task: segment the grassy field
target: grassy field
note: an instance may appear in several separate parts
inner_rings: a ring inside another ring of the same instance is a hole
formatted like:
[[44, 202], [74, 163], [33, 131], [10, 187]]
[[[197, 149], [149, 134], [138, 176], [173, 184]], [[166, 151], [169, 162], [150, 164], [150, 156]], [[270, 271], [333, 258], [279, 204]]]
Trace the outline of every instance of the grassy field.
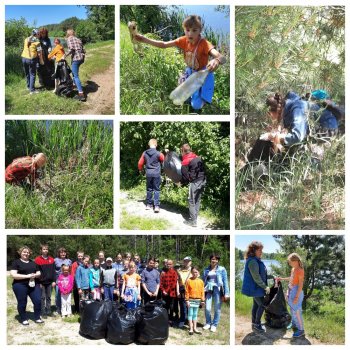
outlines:
[[[33, 189], [16, 186], [6, 185], [5, 192], [5, 210], [6, 228], [113, 228], [113, 130], [112, 125], [97, 121], [6, 121], [6, 164], [10, 163], [13, 159], [24, 154], [33, 154], [40, 151], [45, 153], [48, 158], [48, 162], [35, 188]], [[22, 139], [22, 143], [15, 142], [18, 137]]]
[[[38, 115], [42, 114], [46, 115], [53, 114], [78, 114], [87, 107], [78, 101], [73, 99], [69, 99], [59, 98], [50, 91], [42, 90], [38, 95], [29, 95], [23, 74], [20, 57], [21, 53], [20, 48], [18, 51], [10, 50], [6, 53], [5, 100], [5, 104], [6, 114], [17, 115], [25, 115], [29, 114]], [[106, 41], [86, 45], [85, 48], [87, 53], [85, 63], [80, 67], [79, 76], [83, 85], [87, 90], [93, 89], [93, 75], [106, 71], [113, 64], [115, 51], [114, 46], [114, 41]], [[36, 82], [36, 87], [39, 87], [38, 76]]]
[[[121, 97], [120, 106], [121, 114], [135, 114], [139, 115], [152, 114], [190, 114], [190, 109], [189, 105], [179, 106], [174, 105], [169, 98], [171, 91], [177, 86], [177, 82], [179, 75], [184, 69], [183, 55], [179, 53], [176, 48], [160, 49], [151, 46], [143, 45], [143, 49], [142, 54], [135, 53], [130, 39], [130, 35], [126, 24], [120, 23], [120, 75]], [[226, 64], [218, 69], [215, 74], [216, 83], [214, 96], [212, 105], [206, 105], [203, 109], [202, 114], [229, 114], [230, 107], [229, 98], [230, 84], [229, 80], [230, 72], [230, 65], [229, 60]], [[149, 34], [149, 37], [160, 40], [160, 38], [153, 34]], [[134, 101], [138, 101], [137, 105]]]
[[[70, 318], [50, 317], [45, 320], [45, 324], [39, 325], [34, 323], [33, 312], [33, 306], [28, 297], [27, 309], [30, 325], [23, 333], [23, 327], [18, 320], [17, 303], [11, 286], [13, 278], [7, 277], [7, 344], [11, 345], [102, 345], [107, 346], [108, 344], [104, 339], [100, 340], [93, 340], [87, 339], [79, 335], [79, 315], [74, 315]], [[221, 318], [217, 333], [213, 337], [213, 333], [204, 330], [202, 335], [198, 335], [188, 336], [188, 328], [182, 329], [169, 328], [169, 337], [166, 345], [228, 345], [230, 337], [230, 326], [229, 303], [223, 303], [222, 309]], [[199, 311], [199, 317], [198, 326], [204, 325], [204, 309]], [[52, 293], [52, 305], [54, 305], [54, 293]]]
[[[303, 314], [306, 335], [318, 339], [323, 343], [328, 344], [344, 344], [345, 340], [345, 305], [340, 305], [329, 302], [322, 305], [319, 315], [308, 310], [304, 311]], [[251, 314], [252, 302], [253, 299], [244, 295], [239, 291], [235, 290], [235, 314], [245, 316], [249, 319]]]
[[345, 136], [332, 140], [331, 144], [323, 144], [324, 152], [324, 157], [319, 166], [315, 166], [310, 149], [312, 145], [308, 143], [308, 149], [302, 148], [292, 156], [282, 163], [272, 161], [267, 167], [267, 175], [265, 181], [258, 181], [253, 169], [247, 172], [239, 171], [236, 178], [236, 229], [259, 230], [267, 229], [280, 230], [287, 229], [291, 230], [312, 229], [344, 229], [345, 221], [345, 195], [344, 191], [345, 181]]

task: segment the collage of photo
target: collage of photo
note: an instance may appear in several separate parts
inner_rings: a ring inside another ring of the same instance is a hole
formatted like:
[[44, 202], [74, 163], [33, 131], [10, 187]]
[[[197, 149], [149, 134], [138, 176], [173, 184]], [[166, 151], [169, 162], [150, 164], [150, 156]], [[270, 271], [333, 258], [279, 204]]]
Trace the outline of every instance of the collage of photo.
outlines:
[[4, 346], [89, 346], [107, 347], [118, 345], [214, 346], [237, 347], [248, 345], [346, 345], [345, 166], [345, 47], [346, 5], [302, 4], [242, 4], [225, 1], [221, 4], [207, 0], [193, 6], [167, 0], [157, 4], [106, 1], [102, 4], [79, 0], [73, 5], [63, 0], [48, 5], [42, 0], [24, 4], [16, 0], [5, 0], [3, 6], [4, 53], [3, 120], [5, 182], [1, 190], [4, 195], [2, 212], [3, 244], [6, 248], [6, 304], [2, 322]]

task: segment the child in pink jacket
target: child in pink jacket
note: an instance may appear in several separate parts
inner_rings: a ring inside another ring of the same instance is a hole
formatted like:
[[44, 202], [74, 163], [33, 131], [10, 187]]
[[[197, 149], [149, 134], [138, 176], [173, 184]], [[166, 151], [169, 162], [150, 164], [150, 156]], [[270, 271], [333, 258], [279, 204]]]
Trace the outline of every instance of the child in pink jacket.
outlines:
[[69, 271], [69, 266], [65, 265], [62, 265], [61, 270], [62, 271], [58, 278], [57, 283], [61, 296], [61, 312], [62, 318], [68, 316], [66, 317], [70, 317], [72, 313], [71, 306], [71, 294], [73, 287], [73, 278]]

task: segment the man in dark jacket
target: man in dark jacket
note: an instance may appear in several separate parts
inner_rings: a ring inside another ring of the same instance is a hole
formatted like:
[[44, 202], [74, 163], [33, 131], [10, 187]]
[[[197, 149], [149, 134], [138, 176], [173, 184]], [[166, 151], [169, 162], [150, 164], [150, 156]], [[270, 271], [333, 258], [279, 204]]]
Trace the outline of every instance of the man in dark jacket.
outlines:
[[49, 315], [51, 315], [51, 296], [52, 288], [55, 287], [55, 263], [54, 258], [48, 255], [49, 249], [47, 244], [41, 244], [41, 255], [35, 258], [35, 262], [40, 268], [41, 273], [40, 277], [41, 297], [41, 314], [45, 319]]
[[160, 203], [159, 196], [160, 198], [161, 170], [161, 165], [164, 161], [164, 155], [160, 152], [156, 150], [157, 146], [157, 139], [151, 139], [148, 144], [150, 148], [143, 152], [138, 162], [138, 169], [140, 173], [145, 165], [146, 177], [146, 210], [150, 210], [154, 207], [154, 212], [158, 213], [160, 209]]
[[188, 144], [184, 144], [181, 148], [182, 160], [182, 168], [181, 166], [182, 178], [181, 183], [185, 185], [189, 184], [189, 195], [188, 199], [189, 203], [189, 213], [190, 219], [184, 222], [184, 223], [189, 225], [193, 227], [197, 227], [197, 219], [199, 211], [200, 205], [200, 200], [206, 184], [206, 177], [203, 160], [193, 152]]

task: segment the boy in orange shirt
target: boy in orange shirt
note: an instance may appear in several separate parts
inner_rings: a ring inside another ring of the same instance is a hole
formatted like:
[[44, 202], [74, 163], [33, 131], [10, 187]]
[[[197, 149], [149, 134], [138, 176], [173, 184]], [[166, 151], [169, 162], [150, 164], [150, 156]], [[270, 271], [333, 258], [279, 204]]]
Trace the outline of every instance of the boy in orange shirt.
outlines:
[[185, 298], [188, 310], [188, 321], [190, 329], [189, 331], [189, 335], [193, 335], [193, 333], [200, 334], [202, 333], [197, 329], [197, 322], [198, 312], [200, 305], [204, 305], [205, 298], [204, 283], [199, 277], [200, 273], [197, 267], [193, 266], [191, 269], [192, 276], [187, 280], [185, 292]]
[[[55, 59], [55, 74], [56, 76], [57, 66], [57, 62], [58, 62], [64, 58], [65, 52], [65, 51], [61, 43], [60, 39], [56, 38], [54, 40], [55, 47], [54, 48], [48, 56], [48, 59]], [[56, 91], [57, 87], [59, 83], [59, 79], [57, 77], [55, 80], [55, 88], [53, 92], [54, 94]]]
[[[191, 96], [191, 105], [194, 110], [198, 110], [202, 108], [205, 103], [211, 103], [214, 91], [214, 77], [213, 72], [218, 68], [220, 64], [224, 64], [226, 61], [225, 57], [218, 52], [211, 43], [201, 36], [201, 32], [203, 28], [201, 17], [196, 15], [191, 15], [186, 17], [182, 24], [185, 34], [185, 35], [177, 39], [166, 42], [150, 39], [138, 34], [136, 34], [133, 38], [139, 41], [159, 48], [178, 47], [184, 51], [184, 59], [187, 66], [183, 75], [178, 82], [181, 83], [189, 77], [193, 72], [206, 69], [210, 72], [205, 81], [202, 87]], [[209, 62], [209, 55], [213, 58]]]

